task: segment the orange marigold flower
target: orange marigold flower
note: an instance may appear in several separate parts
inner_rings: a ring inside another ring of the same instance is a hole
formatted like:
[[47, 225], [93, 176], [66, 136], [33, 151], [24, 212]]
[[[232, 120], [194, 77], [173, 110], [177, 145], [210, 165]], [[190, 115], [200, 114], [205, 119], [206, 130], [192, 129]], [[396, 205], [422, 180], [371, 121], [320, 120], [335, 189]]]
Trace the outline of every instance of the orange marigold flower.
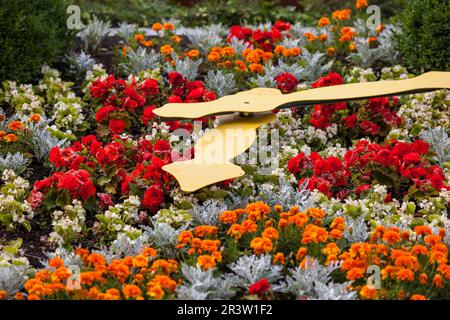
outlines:
[[338, 239], [336, 240], [342, 239], [343, 235], [343, 232], [342, 231], [337, 229], [334, 229], [329, 232], [329, 236], [334, 239]]
[[140, 268], [147, 267], [148, 265], [148, 258], [146, 256], [142, 255], [139, 255], [135, 257], [134, 256], [132, 266], [135, 268]]
[[330, 226], [331, 229], [337, 229], [343, 231], [345, 230], [345, 221], [343, 217], [335, 217], [332, 222]]
[[49, 266], [56, 269], [62, 267], [64, 265], [64, 261], [60, 258], [58, 257], [54, 257], [49, 260]]
[[228, 229], [227, 234], [228, 235], [230, 235], [233, 239], [237, 240], [238, 239], [242, 236], [241, 227], [241, 225], [239, 224], [234, 224]]
[[145, 38], [144, 34], [135, 34], [134, 37], [135, 40], [139, 42], [145, 40]]
[[282, 53], [287, 50], [284, 46], [280, 45], [277, 45], [274, 50], [274, 53], [278, 55], [285, 55]]
[[443, 283], [443, 279], [441, 275], [437, 274], [436, 274], [433, 279], [433, 281], [432, 281], [434, 286], [438, 288], [442, 288], [444, 287]]
[[274, 207], [274, 211], [277, 213], [281, 213], [283, 209], [283, 206], [281, 205], [275, 205]]
[[259, 220], [269, 214], [271, 210], [269, 206], [262, 202], [254, 202], [256, 203], [251, 203], [246, 206], [245, 211], [248, 215], [249, 219], [254, 220], [254, 221]]
[[167, 260], [163, 259], [158, 259], [153, 262], [153, 263], [151, 267], [151, 271], [156, 272], [160, 272], [165, 274], [169, 274], [177, 271], [178, 267], [178, 262], [172, 259]]
[[157, 251], [153, 248], [151, 247], [147, 247], [145, 248], [144, 248], [141, 254], [146, 257], [155, 257], [157, 255]]
[[355, 51], [356, 49], [356, 44], [353, 42], [349, 44], [349, 51]]
[[147, 289], [147, 295], [153, 299], [160, 300], [164, 297], [164, 290], [159, 285], [155, 285], [150, 287]]
[[321, 42], [325, 42], [328, 38], [328, 35], [326, 34], [321, 34], [320, 36], [319, 34], [319, 39]]
[[373, 37], [369, 37], [367, 40], [368, 44], [371, 45], [371, 44], [376, 42], [378, 39], [376, 36], [372, 36]]
[[307, 248], [305, 247], [300, 247], [297, 252], [296, 255], [296, 259], [299, 260], [303, 259], [306, 255], [307, 253]]
[[119, 290], [115, 288], [111, 288], [106, 291], [104, 296], [104, 300], [119, 300], [121, 299], [121, 295]]
[[24, 298], [24, 296], [22, 292], [17, 292], [15, 295], [14, 299], [17, 300], [23, 300]]
[[201, 249], [204, 251], [213, 252], [218, 250], [220, 246], [220, 240], [212, 240], [206, 239], [201, 242]]
[[169, 55], [173, 52], [173, 48], [169, 45], [168, 44], [161, 46], [160, 51], [160, 52], [165, 55]]
[[197, 263], [202, 269], [206, 270], [207, 269], [214, 269], [216, 264], [215, 262], [215, 258], [209, 255], [202, 255], [197, 258]]
[[104, 266], [106, 265], [106, 261], [104, 257], [100, 254], [96, 253], [92, 253], [88, 256], [87, 260], [88, 264], [92, 264], [96, 269], [97, 267], [98, 266]]
[[13, 131], [15, 131], [19, 130], [23, 128], [23, 124], [19, 121], [15, 120], [8, 123], [8, 128]]
[[41, 299], [38, 295], [34, 294], [31, 294], [27, 296], [27, 300], [41, 300]]
[[411, 296], [410, 299], [411, 300], [428, 300], [424, 295], [416, 294], [415, 294]]
[[0, 290], [0, 300], [6, 300], [8, 296], [7, 292], [4, 290]]
[[276, 253], [273, 259], [273, 264], [280, 264], [284, 265], [285, 263], [285, 258], [283, 253], [279, 252], [277, 253]]
[[368, 4], [367, 0], [357, 0], [355, 5], [356, 9], [362, 9], [367, 7], [368, 5]]
[[340, 21], [344, 21], [349, 19], [351, 12], [351, 10], [349, 9], [346, 9], [342, 10], [337, 10], [332, 13], [332, 18]]
[[1, 130], [0, 133], [0, 139], [3, 139], [6, 135], [6, 131]]
[[305, 32], [304, 35], [307, 39], [310, 42], [314, 42], [317, 38], [318, 37], [310, 32]]
[[237, 70], [243, 72], [247, 72], [248, 69], [244, 61], [240, 60], [235, 60], [237, 61], [234, 61]]
[[436, 235], [429, 235], [424, 238], [425, 243], [429, 245], [430, 246], [435, 246], [437, 244], [441, 243], [441, 240], [440, 236]]
[[186, 230], [181, 232], [180, 232], [178, 236], [178, 244], [180, 244], [176, 247], [182, 247], [188, 244], [192, 241], [193, 237], [193, 235], [191, 231]]
[[346, 277], [349, 280], [357, 280], [363, 278], [364, 278], [365, 273], [365, 269], [363, 268], [353, 267], [355, 268], [352, 268], [347, 272]]
[[113, 260], [109, 266], [109, 269], [112, 275], [118, 279], [119, 281], [123, 283], [128, 277], [130, 275], [130, 271], [128, 266], [126, 265], [121, 261], [117, 260]]
[[232, 47], [228, 46], [221, 48], [221, 55], [227, 58], [230, 58], [235, 56], [235, 51]]
[[374, 288], [370, 288], [366, 285], [364, 285], [361, 289], [359, 293], [362, 298], [368, 300], [372, 300], [376, 299], [377, 294], [377, 290]]
[[414, 272], [409, 269], [404, 268], [400, 268], [402, 269], [398, 270], [396, 275], [399, 280], [404, 281], [413, 281], [414, 279]]
[[16, 142], [18, 139], [16, 135], [12, 133], [9, 134], [8, 133], [5, 137], [4, 135], [4, 140], [8, 142]]
[[251, 241], [250, 246], [250, 248], [252, 248], [254, 253], [258, 255], [261, 254], [270, 252], [273, 248], [272, 242], [269, 238], [261, 237], [256, 237]]
[[157, 22], [152, 25], [152, 30], [157, 31], [161, 31], [163, 29], [163, 25], [161, 23]]
[[140, 44], [146, 47], [151, 47], [155, 44], [150, 40], [146, 40], [148, 41], [141, 41]]
[[224, 211], [219, 217], [219, 221], [224, 224], [234, 224], [236, 223], [238, 218], [236, 212], [234, 211]]
[[336, 49], [333, 47], [328, 47], [327, 50], [327, 55], [330, 56], [334, 56], [336, 52]]
[[429, 256], [429, 262], [433, 264], [433, 263], [442, 264], [440, 263], [445, 263], [448, 261], [447, 254], [443, 252], [435, 250], [431, 250]]
[[249, 70], [254, 73], [263, 73], [264, 71], [264, 66], [258, 63], [253, 63], [249, 65]]
[[378, 26], [377, 24], [376, 31], [378, 34], [384, 31], [385, 27], [385, 25], [383, 24], [379, 24]]
[[280, 219], [278, 223], [278, 227], [279, 229], [283, 229], [284, 227], [288, 226], [289, 223], [287, 219], [281, 218], [283, 219]]
[[325, 248], [322, 249], [322, 252], [327, 255], [336, 255], [340, 253], [340, 248], [335, 244], [337, 243], [332, 242], [328, 244], [327, 244]]
[[29, 117], [29, 121], [32, 122], [39, 122], [41, 120], [41, 116], [38, 114], [33, 114]]
[[169, 22], [165, 23], [164, 22], [163, 28], [166, 30], [174, 30], [174, 24]]
[[200, 54], [199, 50], [193, 49], [185, 53], [185, 57], [186, 56], [192, 59], [193, 58], [195, 58], [199, 56]]
[[422, 235], [420, 236], [427, 235], [431, 235], [432, 233], [431, 229], [427, 226], [417, 226], [414, 228], [414, 232], [418, 235]]
[[411, 253], [412, 253], [417, 256], [417, 255], [421, 254], [422, 255], [426, 255], [428, 254], [428, 250], [425, 246], [417, 244], [411, 248]]
[[[308, 216], [305, 213], [299, 212], [294, 215], [289, 217], [288, 220], [289, 224], [294, 224], [299, 228], [301, 228], [307, 224], [309, 220]], [[281, 222], [281, 219], [280, 220]]]
[[194, 232], [195, 236], [202, 238], [208, 235], [213, 236], [211, 235], [216, 235], [218, 231], [218, 229], [216, 226], [202, 225], [203, 226], [198, 226], [194, 228]]
[[424, 273], [421, 273], [419, 276], [419, 283], [423, 285], [427, 283], [428, 281], [428, 275]]
[[393, 245], [400, 241], [401, 239], [399, 232], [390, 230], [388, 230], [383, 234], [382, 239], [384, 242], [388, 242], [391, 245]]
[[253, 233], [257, 231], [257, 224], [252, 220], [246, 219], [248, 220], [243, 221], [241, 225], [241, 232], [244, 233]]
[[210, 52], [207, 57], [209, 61], [217, 62], [218, 61], [221, 59], [220, 53], [216, 52]]
[[170, 292], [174, 292], [176, 288], [177, 284], [173, 279], [166, 275], [156, 275], [151, 281], [147, 283], [147, 289], [149, 290], [151, 286], [158, 286], [169, 291]]
[[302, 52], [302, 50], [301, 49], [297, 47], [292, 47], [294, 48], [287, 49], [287, 52], [289, 56], [297, 56], [301, 54]]
[[182, 41], [182, 37], [181, 37], [177, 35], [173, 35], [171, 38], [171, 39], [173, 42], [178, 44], [179, 43]]
[[326, 242], [328, 238], [328, 232], [323, 228], [312, 224], [308, 224], [305, 228], [302, 238], [301, 243], [306, 244], [311, 243], [315, 243]]
[[135, 298], [141, 295], [142, 293], [141, 289], [137, 286], [132, 284], [128, 284], [123, 286], [122, 291], [126, 299], [133, 298]]
[[312, 218], [317, 222], [321, 222], [322, 219], [325, 215], [325, 211], [321, 209], [317, 208], [308, 208], [305, 213], [311, 218]]
[[320, 27], [324, 27], [330, 25], [330, 21], [328, 17], [321, 17], [318, 22], [318, 26]]
[[279, 235], [277, 230], [276, 229], [272, 227], [268, 227], [262, 232], [262, 236], [271, 239], [269, 240], [274, 240], [278, 239]]

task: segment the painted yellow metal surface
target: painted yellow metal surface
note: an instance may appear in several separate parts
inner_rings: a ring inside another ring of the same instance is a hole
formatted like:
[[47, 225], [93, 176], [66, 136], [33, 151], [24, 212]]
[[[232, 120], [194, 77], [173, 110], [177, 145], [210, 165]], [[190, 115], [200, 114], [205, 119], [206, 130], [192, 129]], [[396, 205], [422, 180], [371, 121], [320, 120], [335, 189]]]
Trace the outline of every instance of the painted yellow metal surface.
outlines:
[[176, 162], [163, 166], [163, 170], [173, 175], [179, 183], [182, 190], [186, 192], [193, 192], [205, 186], [225, 180], [242, 176], [244, 172], [241, 167], [232, 163], [231, 160], [247, 150], [256, 139], [256, 129], [262, 125], [271, 122], [275, 119], [275, 115], [270, 114], [246, 118], [225, 116], [221, 118], [221, 124], [217, 127], [206, 132], [197, 142], [194, 147], [194, 158], [190, 160]]
[[232, 95], [222, 97], [214, 101], [198, 103], [169, 103], [160, 108], [155, 109], [153, 112], [163, 118], [178, 119], [194, 119], [206, 116], [224, 114], [236, 112], [251, 113], [267, 112], [276, 108], [314, 104], [329, 103], [340, 101], [356, 100], [374, 97], [395, 95], [415, 93], [450, 88], [450, 72], [440, 72], [436, 71], [426, 73], [411, 79], [347, 84], [311, 89], [284, 95], [277, 89], [267, 88], [257, 88]]
[[[441, 89], [450, 89], [450, 72], [429, 72], [417, 77], [403, 80], [383, 81], [349, 84], [311, 89], [284, 95], [277, 89], [267, 88], [258, 88], [223, 97], [213, 101], [200, 103], [179, 103], [167, 104], [153, 112], [163, 118], [172, 119], [195, 119], [212, 115], [228, 114], [228, 116], [222, 116], [220, 125], [204, 134], [194, 147], [194, 159], [174, 163], [164, 166], [163, 170], [173, 175], [179, 183], [182, 190], [186, 192], [192, 192], [208, 185], [244, 175], [242, 168], [232, 163], [231, 160], [249, 148], [256, 138], [256, 129], [260, 126], [274, 120], [276, 116], [267, 113], [276, 108], [314, 104], [318, 104], [385, 96], [423, 92]], [[252, 114], [252, 117], [242, 117], [229, 115], [236, 112]]]

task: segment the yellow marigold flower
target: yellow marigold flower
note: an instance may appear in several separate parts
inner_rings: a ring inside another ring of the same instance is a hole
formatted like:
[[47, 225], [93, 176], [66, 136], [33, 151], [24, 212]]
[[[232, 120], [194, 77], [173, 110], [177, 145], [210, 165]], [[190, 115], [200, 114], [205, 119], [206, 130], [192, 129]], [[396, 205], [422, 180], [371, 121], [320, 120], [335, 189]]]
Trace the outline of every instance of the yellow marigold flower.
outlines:
[[165, 30], [174, 30], [174, 25], [175, 24], [168, 22], [164, 24], [163, 27]]
[[321, 17], [318, 22], [318, 24], [320, 27], [324, 27], [330, 25], [330, 21], [329, 18], [325, 17]]
[[161, 23], [157, 22], [152, 25], [152, 30], [157, 31], [161, 31], [163, 29], [163, 25]]
[[139, 42], [145, 40], [144, 34], [135, 34], [134, 37], [135, 40]]
[[198, 257], [197, 262], [200, 267], [205, 270], [208, 269], [214, 269], [216, 264], [215, 263], [215, 258], [209, 255], [202, 255]]
[[252, 248], [254, 253], [258, 255], [272, 251], [273, 247], [272, 241], [268, 238], [264, 237], [255, 237], [251, 242], [250, 244], [250, 248]]
[[13, 131], [15, 131], [19, 130], [23, 128], [23, 124], [19, 121], [15, 120], [8, 123], [8, 128]]
[[182, 39], [180, 36], [176, 35], [175, 35], [171, 37], [171, 40], [175, 43], [180, 43]]
[[185, 57], [186, 56], [192, 59], [193, 58], [195, 58], [199, 56], [200, 54], [199, 50], [193, 49], [185, 53]]
[[132, 284], [128, 284], [123, 286], [122, 291], [126, 299], [133, 298], [135, 298], [141, 295], [142, 294], [141, 289], [137, 286]]
[[10, 143], [11, 142], [16, 142], [18, 139], [16, 135], [12, 133], [10, 134], [8, 134], [4, 136], [4, 140]]
[[377, 290], [374, 288], [370, 288], [366, 285], [364, 285], [360, 291], [359, 293], [362, 298], [368, 300], [372, 300], [376, 299], [377, 294]]
[[356, 9], [362, 9], [367, 7], [368, 5], [368, 4], [367, 0], [357, 0], [355, 5]]

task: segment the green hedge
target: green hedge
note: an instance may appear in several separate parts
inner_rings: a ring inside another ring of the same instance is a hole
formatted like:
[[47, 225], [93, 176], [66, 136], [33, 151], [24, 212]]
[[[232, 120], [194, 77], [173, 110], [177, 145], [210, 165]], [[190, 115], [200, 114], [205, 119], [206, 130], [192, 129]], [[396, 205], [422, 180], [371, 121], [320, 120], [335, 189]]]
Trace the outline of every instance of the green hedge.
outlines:
[[450, 1], [446, 0], [408, 0], [404, 2], [404, 9], [395, 19], [399, 24], [402, 29], [402, 33], [396, 37], [404, 60], [404, 64], [412, 70], [417, 72], [421, 71], [438, 70], [450, 70], [450, 53], [449, 49], [450, 41]]
[[69, 4], [64, 0], [0, 0], [0, 81], [7, 80], [14, 80], [24, 82], [30, 82], [40, 71], [41, 66], [46, 63], [50, 64], [56, 61], [60, 57], [70, 40], [69, 31], [66, 25], [67, 15], [66, 11]]

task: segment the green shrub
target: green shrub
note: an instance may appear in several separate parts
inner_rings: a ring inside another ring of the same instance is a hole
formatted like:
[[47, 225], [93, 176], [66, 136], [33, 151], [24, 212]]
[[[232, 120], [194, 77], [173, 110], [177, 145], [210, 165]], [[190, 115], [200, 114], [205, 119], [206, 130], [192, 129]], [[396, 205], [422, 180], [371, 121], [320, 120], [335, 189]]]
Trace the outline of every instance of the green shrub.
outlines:
[[70, 39], [66, 22], [68, 15], [66, 11], [69, 4], [64, 0], [0, 0], [0, 81], [9, 80], [14, 80], [22, 82], [27, 82], [33, 79], [40, 71], [42, 64], [50, 64], [56, 61], [61, 55], [67, 46]]
[[399, 23], [402, 30], [401, 34], [397, 35], [397, 40], [404, 59], [404, 63], [412, 70], [417, 71], [440, 70], [450, 70], [450, 51], [448, 50], [450, 42], [450, 1], [446, 0], [408, 0], [404, 2], [404, 10], [394, 20]]

